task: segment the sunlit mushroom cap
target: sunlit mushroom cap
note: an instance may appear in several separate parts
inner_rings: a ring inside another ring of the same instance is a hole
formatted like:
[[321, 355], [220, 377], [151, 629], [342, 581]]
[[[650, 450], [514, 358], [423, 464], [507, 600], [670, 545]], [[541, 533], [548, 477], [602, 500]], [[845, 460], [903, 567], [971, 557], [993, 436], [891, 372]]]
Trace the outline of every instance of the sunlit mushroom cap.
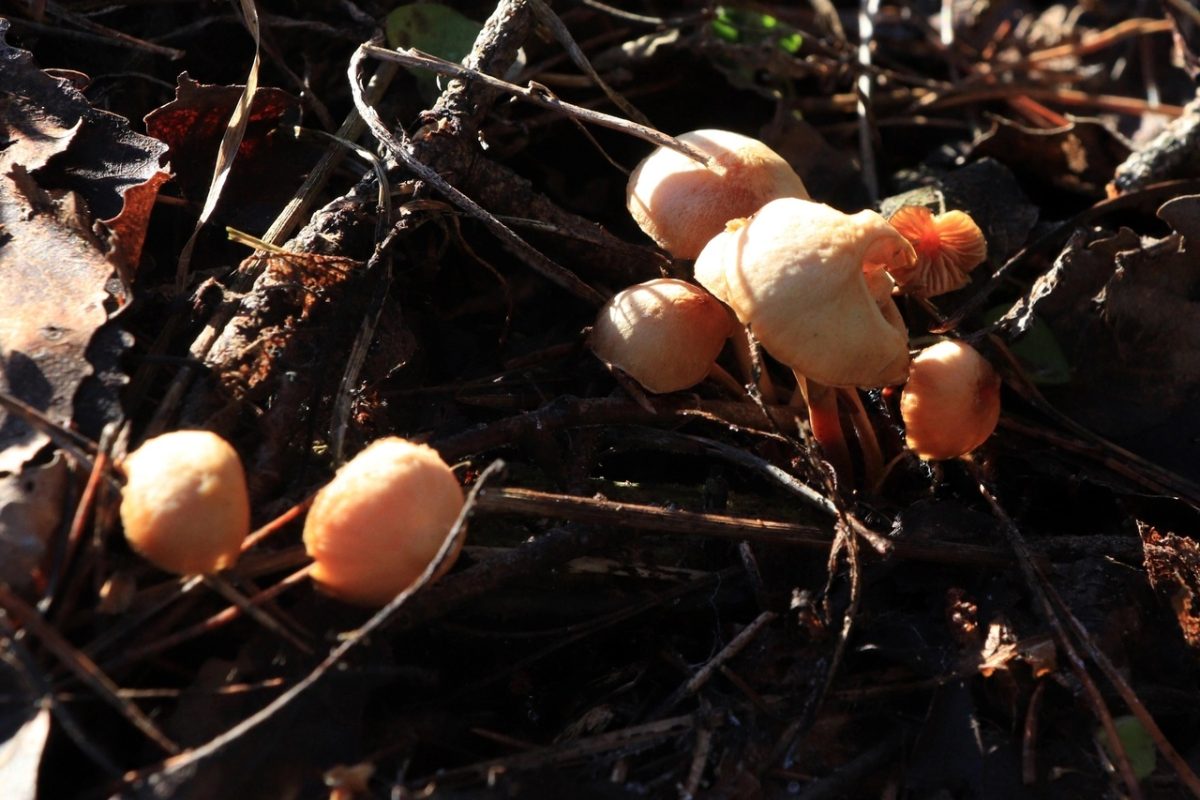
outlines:
[[[465, 502], [461, 487], [450, 468], [433, 448], [396, 437], [377, 440], [340, 468], [332, 481], [317, 494], [306, 518], [303, 537], [308, 554], [315, 560], [311, 577], [325, 591], [349, 603], [366, 606], [383, 605], [414, 582], [429, 565], [447, 537]], [[441, 571], [447, 570], [457, 556], [456, 550], [446, 561]]]
[[662, 393], [686, 389], [704, 380], [733, 328], [733, 321], [727, 309], [711, 295], [695, 285], [677, 279], [657, 279], [630, 287], [616, 294], [600, 311], [589, 339], [589, 346], [600, 359], [622, 370], [651, 392]]
[[171, 432], [149, 439], [121, 462], [128, 480], [122, 490], [120, 514], [126, 539], [133, 549], [160, 568], [178, 574], [210, 574], [235, 563], [250, 526], [249, 498], [244, 471], [236, 450], [221, 437], [209, 431], [185, 430]]
[[803, 183], [784, 159], [760, 141], [725, 130], [698, 130], [680, 135], [678, 139], [710, 156], [709, 165], [704, 165], [673, 149], [660, 147], [640, 163], [630, 176], [626, 194], [627, 206], [636, 223], [658, 244], [677, 258], [694, 259], [708, 240], [721, 231], [729, 219], [748, 216], [771, 200], [783, 197], [808, 198], [808, 193]]
[[970, 346], [960, 341], [945, 340], [923, 350], [913, 359], [908, 382], [902, 393], [901, 412], [906, 428], [907, 445], [922, 458], [935, 460], [955, 458], [977, 448], [992, 434], [998, 422], [1000, 410], [1000, 378], [988, 361]]
[[964, 212], [956, 210], [936, 215], [923, 206], [905, 206], [896, 211], [889, 219], [890, 224], [913, 245], [917, 258], [911, 266], [891, 271], [903, 293], [924, 297], [936, 296], [960, 288], [970, 282], [969, 273], [987, 258], [987, 245], [982, 231], [970, 216]]
[[695, 264], [695, 279], [733, 309], [740, 321], [751, 326], [756, 337], [771, 355], [812, 380], [831, 386], [877, 387], [903, 382], [908, 363], [907, 337], [890, 297], [874, 298], [864, 275], [864, 263], [893, 266], [912, 260], [911, 246], [878, 214], [868, 210], [850, 216], [825, 205], [798, 199], [779, 199], [768, 204], [747, 221], [735, 221], [705, 247]]

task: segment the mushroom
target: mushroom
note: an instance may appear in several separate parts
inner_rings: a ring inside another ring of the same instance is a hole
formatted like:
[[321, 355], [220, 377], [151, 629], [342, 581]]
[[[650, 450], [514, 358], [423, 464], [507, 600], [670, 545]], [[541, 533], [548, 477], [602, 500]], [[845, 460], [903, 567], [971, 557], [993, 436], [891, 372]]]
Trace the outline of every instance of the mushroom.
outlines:
[[996, 428], [1000, 411], [1000, 378], [988, 361], [969, 345], [960, 341], [944, 340], [921, 351], [913, 360], [908, 381], [901, 396], [901, 413], [906, 429], [906, 442], [922, 459], [935, 460], [954, 458], [969, 452], [984, 442]]
[[823, 204], [788, 197], [770, 202], [748, 220], [736, 220], [709, 242], [695, 263], [696, 280], [733, 309], [739, 320], [749, 326], [770, 355], [812, 380], [837, 387], [880, 387], [904, 382], [909, 358], [906, 332], [892, 323], [900, 317], [880, 311], [893, 302], [885, 296], [880, 303], [873, 297], [864, 275], [864, 262], [894, 269], [912, 260], [912, 246], [877, 213], [866, 210], [850, 216]]
[[[695, 285], [676, 279], [656, 279], [630, 287], [614, 295], [599, 312], [588, 341], [589, 347], [603, 361], [623, 371], [652, 393], [666, 393], [692, 387], [720, 368], [714, 363], [734, 326], [727, 309], [711, 295]], [[723, 373], [726, 382], [735, 380]]]
[[728, 220], [751, 215], [769, 201], [782, 197], [808, 198], [807, 189], [785, 159], [758, 140], [728, 131], [709, 129], [684, 133], [676, 138], [709, 156], [708, 164], [700, 163], [673, 149], [660, 147], [638, 165], [629, 178], [626, 195], [627, 206], [636, 223], [660, 246], [676, 258], [695, 259], [707, 242], [721, 231]]
[[908, 370], [907, 332], [888, 292], [891, 283], [874, 272], [906, 266], [915, 258], [910, 244], [878, 214], [867, 210], [849, 216], [826, 205], [787, 197], [769, 202], [750, 218], [734, 220], [705, 247], [694, 265], [697, 280], [733, 309], [739, 320], [748, 325], [770, 355], [792, 368], [808, 404], [814, 437], [820, 442], [840, 475], [847, 478], [852, 471], [836, 404], [840, 394], [851, 406], [870, 481], [883, 468], [877, 442], [854, 387], [870, 388], [902, 383]]
[[210, 574], [233, 564], [249, 531], [250, 515], [246, 478], [239, 456], [231, 445], [215, 433], [199, 430], [181, 430], [150, 438], [120, 463], [127, 479], [122, 491], [120, 515], [126, 539], [134, 550], [160, 568], [178, 574]]
[[[340, 468], [332, 481], [318, 492], [306, 517], [303, 535], [306, 550], [315, 562], [310, 575], [322, 590], [346, 602], [363, 606], [381, 606], [415, 582], [435, 557], [452, 528], [465, 502], [461, 488], [451, 469], [431, 447], [394, 437], [377, 440]], [[449, 569], [459, 553], [450, 553], [434, 579]]]
[[913, 247], [917, 257], [912, 264], [890, 270], [902, 293], [927, 298], [956, 290], [969, 283], [969, 272], [987, 258], [987, 243], [981, 230], [971, 217], [963, 211], [953, 210], [936, 216], [927, 208], [920, 206], [904, 206], [891, 215], [889, 222]]

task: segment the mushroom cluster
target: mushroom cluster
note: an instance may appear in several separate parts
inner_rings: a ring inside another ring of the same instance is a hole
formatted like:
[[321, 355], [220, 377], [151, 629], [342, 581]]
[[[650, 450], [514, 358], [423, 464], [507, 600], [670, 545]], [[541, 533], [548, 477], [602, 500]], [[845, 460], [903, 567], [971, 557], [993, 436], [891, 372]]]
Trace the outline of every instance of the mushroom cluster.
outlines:
[[[882, 453], [858, 391], [909, 383], [902, 404], [908, 446], [923, 459], [953, 458], [971, 451], [991, 434], [998, 415], [999, 379], [986, 360], [962, 342], [943, 342], [910, 359], [907, 330], [893, 295], [910, 295], [921, 300], [960, 288], [969, 281], [969, 271], [986, 259], [986, 240], [968, 214], [955, 210], [936, 215], [922, 207], [903, 207], [887, 220], [872, 210], [849, 214], [809, 199], [806, 188], [784, 159], [760, 142], [726, 131], [700, 130], [678, 138], [709, 158], [703, 163], [673, 149], [660, 147], [633, 170], [626, 193], [629, 211], [642, 230], [677, 259], [694, 259], [694, 284], [676, 280], [652, 281], [620, 292], [601, 310], [588, 341], [596, 355], [652, 392], [674, 392], [724, 372], [715, 362], [729, 333], [750, 330], [768, 354], [795, 373], [798, 394], [808, 405], [812, 433], [843, 480], [853, 476], [852, 459], [843, 428], [842, 411], [846, 411], [857, 441], [866, 485], [873, 486], [883, 473]], [[730, 329], [720, 307], [727, 306], [741, 326]]]

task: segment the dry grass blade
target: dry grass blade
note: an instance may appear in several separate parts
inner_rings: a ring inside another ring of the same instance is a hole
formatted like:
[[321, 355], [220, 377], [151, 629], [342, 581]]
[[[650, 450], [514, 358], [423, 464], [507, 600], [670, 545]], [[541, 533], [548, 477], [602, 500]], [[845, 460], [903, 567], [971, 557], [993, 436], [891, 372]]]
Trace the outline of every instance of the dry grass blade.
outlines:
[[244, 21], [254, 40], [254, 54], [243, 91], [231, 115], [221, 142], [205, 201], [192, 233], [179, 256], [175, 285], [176, 290], [182, 292], [186, 284], [193, 251], [200, 232], [215, 210], [231, 170], [242, 141], [249, 118], [250, 107], [257, 89], [261, 59], [261, 33], [257, 9], [253, 0], [239, 0]]

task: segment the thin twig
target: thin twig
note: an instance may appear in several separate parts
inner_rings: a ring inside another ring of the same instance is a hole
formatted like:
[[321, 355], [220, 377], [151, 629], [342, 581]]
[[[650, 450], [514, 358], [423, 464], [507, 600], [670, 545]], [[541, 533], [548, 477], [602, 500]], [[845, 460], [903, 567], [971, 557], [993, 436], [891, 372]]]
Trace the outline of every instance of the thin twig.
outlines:
[[1182, 756], [1169, 741], [1118, 668], [1096, 644], [1093, 638], [1081, 621], [1077, 618], [1054, 587], [1046, 580], [1047, 593], [1090, 658], [1102, 671], [1150, 737], [1156, 746], [1194, 797], [1200, 798], [1200, 779]]
[[549, 28], [575, 65], [586, 74], [614, 105], [630, 118], [641, 125], [652, 128], [650, 120], [628, 101], [609, 86], [601, 77], [591, 64], [563, 22], [543, 0], [527, 0], [535, 15], [543, 25]]
[[406, 133], [400, 128], [394, 136], [383, 123], [375, 109], [366, 102], [359, 78], [360, 69], [366, 55], [376, 50], [387, 55], [392, 52], [368, 44], [360, 45], [350, 60], [348, 75], [356, 108], [374, 135], [400, 163], [451, 201], [480, 221], [504, 244], [530, 266], [549, 280], [592, 306], [602, 305], [606, 298], [578, 277], [530, 245], [510, 228], [481, 206], [449, 183], [439, 174], [414, 156]]
[[153, 721], [133, 703], [121, 697], [119, 687], [87, 656], [71, 644], [43, 619], [39, 613], [5, 585], [0, 585], [0, 606], [21, 626], [33, 634], [73, 673], [96, 692], [99, 697], [114, 708], [149, 739], [170, 754], [180, 753], [180, 747], [159, 730]]
[[967, 461], [966, 465], [976, 481], [978, 490], [996, 517], [1009, 544], [1018, 558], [1018, 565], [1027, 587], [1033, 596], [1037, 610], [1053, 632], [1058, 645], [1083, 689], [1084, 696], [1094, 715], [1104, 730], [1122, 782], [1132, 800], [1140, 800], [1143, 795], [1128, 755], [1117, 732], [1114, 721], [1095, 682], [1088, 673], [1086, 666], [1049, 598], [1048, 582], [1033, 562], [1032, 554], [1018, 528], [988, 487], [980, 470], [973, 462]]
[[776, 619], [779, 615], [772, 611], [763, 611], [749, 624], [731, 640], [714, 656], [710, 659], [691, 677], [675, 690], [659, 708], [658, 714], [666, 713], [686, 697], [695, 693], [703, 687], [718, 669], [734, 658], [744, 650], [765, 626]]
[[477, 81], [510, 94], [529, 103], [588, 122], [634, 136], [655, 145], [675, 150], [702, 164], [709, 163], [709, 157], [701, 151], [677, 139], [648, 126], [579, 106], [560, 99], [546, 87], [538, 84], [522, 87], [414, 49], [391, 50], [371, 44], [365, 44], [359, 49], [364, 53], [376, 58], [401, 64], [405, 66], [426, 69], [454, 78]]

